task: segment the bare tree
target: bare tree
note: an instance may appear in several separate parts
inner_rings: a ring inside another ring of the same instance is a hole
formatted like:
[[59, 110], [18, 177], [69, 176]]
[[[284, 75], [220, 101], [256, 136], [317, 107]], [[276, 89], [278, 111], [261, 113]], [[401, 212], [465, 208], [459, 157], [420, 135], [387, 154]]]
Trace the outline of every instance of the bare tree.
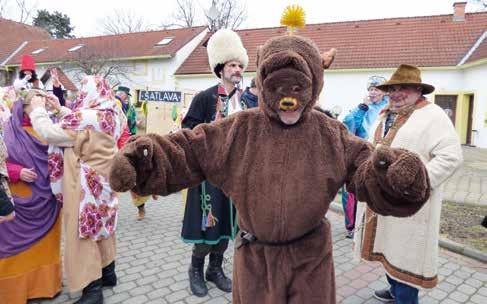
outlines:
[[176, 0], [177, 6], [175, 11], [170, 18], [171, 22], [162, 24], [161, 27], [165, 29], [168, 28], [177, 28], [192, 27], [196, 25], [196, 10], [194, 4], [196, 2], [189, 0]]
[[33, 2], [32, 0], [13, 0], [15, 1], [7, 0], [0, 0], [0, 17], [15, 20], [21, 23], [26, 23], [31, 20], [32, 14], [36, 12], [37, 2]]
[[30, 5], [28, 4], [28, 0], [15, 0], [20, 15], [18, 21], [21, 23], [27, 23], [29, 20], [31, 16], [36, 10], [37, 3], [32, 4], [32, 1], [30, 1]]
[[0, 18], [5, 18], [5, 16], [7, 9], [7, 0], [0, 0]]
[[478, 5], [483, 11], [487, 10], [487, 0], [471, 0], [471, 2]]
[[138, 32], [143, 31], [148, 29], [148, 26], [144, 22], [143, 16], [138, 16], [134, 11], [126, 10], [116, 9], [113, 15], [106, 17], [98, 22], [104, 34], [116, 34]]
[[83, 48], [77, 51], [75, 57], [69, 60], [65, 61], [63, 69], [72, 75], [73, 79], [78, 82], [82, 80], [85, 75], [98, 75], [102, 76], [109, 81], [112, 86], [118, 85], [120, 83], [124, 80], [130, 81], [130, 70], [131, 66], [128, 64], [116, 59], [118, 55], [112, 50], [117, 50], [122, 45], [118, 46], [116, 44], [111, 42], [100, 49], [107, 50], [108, 51], [92, 50], [84, 50]]
[[212, 0], [212, 8], [208, 10], [205, 10], [205, 15], [208, 22], [208, 26], [209, 30], [214, 32], [220, 29], [224, 28], [233, 29], [237, 29], [247, 18], [247, 10], [245, 6], [241, 4], [239, 0]]
[[171, 21], [162, 25], [163, 28], [176, 28], [197, 26], [199, 22], [197, 12], [203, 11], [205, 15], [200, 18], [205, 20], [210, 30], [215, 31], [222, 28], [236, 29], [247, 19], [247, 10], [240, 0], [211, 0], [211, 9], [199, 9], [196, 7], [197, 3], [196, 1], [186, 0], [176, 0], [177, 4], [176, 10], [173, 15], [169, 18]]

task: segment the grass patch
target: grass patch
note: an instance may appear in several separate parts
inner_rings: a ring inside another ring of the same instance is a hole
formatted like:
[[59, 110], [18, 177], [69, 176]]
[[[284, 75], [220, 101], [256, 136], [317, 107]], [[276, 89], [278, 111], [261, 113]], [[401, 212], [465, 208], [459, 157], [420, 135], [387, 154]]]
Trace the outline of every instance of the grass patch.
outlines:
[[484, 252], [487, 252], [487, 228], [480, 225], [481, 221], [487, 214], [487, 206], [483, 206], [463, 204], [458, 204], [444, 201], [442, 209], [440, 232], [441, 236]]

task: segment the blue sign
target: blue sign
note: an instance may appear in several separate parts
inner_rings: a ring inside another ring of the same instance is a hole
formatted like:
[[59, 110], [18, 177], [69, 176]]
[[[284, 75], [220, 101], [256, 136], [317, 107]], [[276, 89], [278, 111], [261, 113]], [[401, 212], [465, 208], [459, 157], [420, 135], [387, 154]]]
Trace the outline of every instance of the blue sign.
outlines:
[[181, 102], [182, 100], [182, 94], [181, 92], [173, 91], [148, 91], [142, 90], [140, 91], [139, 92], [139, 101], [145, 101], [166, 102]]

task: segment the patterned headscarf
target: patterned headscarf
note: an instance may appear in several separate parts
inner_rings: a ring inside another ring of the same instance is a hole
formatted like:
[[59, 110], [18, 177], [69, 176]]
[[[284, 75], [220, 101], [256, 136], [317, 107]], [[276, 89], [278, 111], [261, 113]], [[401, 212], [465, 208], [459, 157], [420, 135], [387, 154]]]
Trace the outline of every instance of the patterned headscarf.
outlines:
[[11, 115], [11, 110], [16, 99], [17, 99], [17, 95], [13, 86], [9, 86], [11, 87], [0, 87], [0, 124], [4, 125], [3, 124], [8, 121], [8, 120]]
[[80, 131], [89, 128], [102, 132], [114, 137], [116, 142], [120, 136], [123, 128], [126, 122], [126, 118], [122, 111], [117, 105], [116, 100], [108, 83], [105, 79], [99, 76], [86, 76], [81, 82], [81, 87], [79, 95], [76, 101], [71, 114], [65, 116], [60, 122], [62, 128]]
[[[126, 123], [125, 115], [117, 104], [112, 91], [107, 81], [100, 76], [87, 76], [82, 80], [80, 93], [73, 108], [73, 112], [65, 116], [60, 120], [59, 124], [63, 129], [76, 131], [91, 130], [100, 132], [111, 136], [115, 147], [118, 140]], [[80, 181], [82, 194], [80, 198], [79, 221], [79, 232], [80, 238], [90, 238], [94, 240], [106, 239], [114, 233], [117, 221], [118, 199], [116, 194], [110, 187], [107, 179], [80, 158]], [[63, 156], [63, 152], [59, 147], [49, 146], [49, 167], [51, 174], [51, 187], [58, 200], [62, 201]]]

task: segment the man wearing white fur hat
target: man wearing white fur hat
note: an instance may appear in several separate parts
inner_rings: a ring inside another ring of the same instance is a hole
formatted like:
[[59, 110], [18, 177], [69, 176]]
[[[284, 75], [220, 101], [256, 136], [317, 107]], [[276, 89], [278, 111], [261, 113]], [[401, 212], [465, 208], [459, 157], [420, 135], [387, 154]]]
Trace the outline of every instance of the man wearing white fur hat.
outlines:
[[[206, 181], [204, 182], [197, 187], [189, 189], [187, 197], [182, 232], [182, 238], [184, 242], [194, 244], [189, 276], [191, 291], [197, 296], [205, 296], [208, 292], [205, 280], [212, 281], [220, 289], [227, 292], [231, 292], [232, 282], [224, 273], [222, 267], [223, 255], [228, 246], [229, 239], [233, 239], [236, 233], [236, 221], [235, 210], [230, 199], [225, 196], [222, 191]], [[207, 47], [210, 67], [213, 73], [219, 78], [220, 82], [195, 96], [182, 123], [183, 128], [193, 128], [200, 123], [209, 123], [215, 120], [223, 118], [245, 108], [245, 104], [240, 101], [241, 90], [239, 88], [243, 73], [248, 63], [248, 55], [238, 35], [233, 31], [226, 29], [218, 30], [209, 40]], [[205, 258], [209, 254], [209, 264], [204, 277], [203, 274]]]

